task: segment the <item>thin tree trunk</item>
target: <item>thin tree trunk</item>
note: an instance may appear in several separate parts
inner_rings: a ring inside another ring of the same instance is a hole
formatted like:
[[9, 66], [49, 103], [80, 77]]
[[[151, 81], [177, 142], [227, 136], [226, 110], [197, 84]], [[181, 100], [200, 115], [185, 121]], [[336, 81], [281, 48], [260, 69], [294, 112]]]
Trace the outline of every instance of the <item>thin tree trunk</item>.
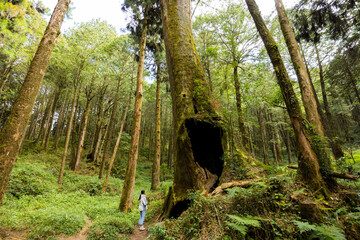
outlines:
[[124, 111], [122, 120], [120, 128], [115, 145], [113, 151], [112, 155], [109, 161], [109, 166], [106, 175], [103, 185], [102, 191], [105, 192], [107, 187], [108, 182], [111, 172], [114, 161], [115, 160], [119, 145], [120, 145], [121, 139], [122, 134], [123, 130], [126, 120], [128, 110], [131, 100], [132, 92], [131, 92], [125, 109]]
[[249, 135], [246, 128], [243, 116], [241, 103], [241, 99], [240, 86], [238, 74], [238, 66], [234, 67], [234, 82], [236, 93], [236, 103], [238, 114], [238, 121], [241, 134], [241, 141], [244, 148], [249, 152], [250, 148]]
[[92, 145], [91, 152], [90, 156], [91, 156], [90, 160], [91, 162], [95, 162], [95, 159], [97, 155], [97, 152], [99, 148], [99, 140], [101, 140], [100, 136], [101, 128], [102, 130], [103, 112], [103, 104], [105, 93], [105, 89], [107, 88], [103, 88], [101, 92], [100, 90], [100, 94], [98, 102], [96, 122], [96, 127]]
[[147, 22], [147, 8], [146, 6], [145, 14], [145, 18], [142, 24], [142, 31], [140, 47], [138, 66], [137, 79], [137, 84], [135, 101], [135, 105], [134, 109], [132, 137], [130, 146], [128, 162], [124, 184], [121, 198], [119, 207], [120, 211], [128, 212], [132, 209], [136, 170], [138, 154], [138, 147], [140, 131], [141, 121], [142, 102], [143, 92], [143, 74], [145, 55], [146, 44]]
[[12, 108], [10, 115], [7, 120], [4, 127], [1, 131], [0, 138], [1, 145], [0, 148], [0, 207], [4, 196], [7, 185], [10, 179], [10, 175], [18, 153], [28, 122], [46, 70], [49, 62], [52, 51], [55, 45], [57, 36], [59, 35], [62, 22], [66, 12], [70, 3], [70, 0], [59, 0], [59, 1], [55, 8], [36, 53], [31, 63], [27, 74], [15, 101]]
[[[109, 122], [107, 134], [105, 136], [104, 150], [103, 152], [102, 161], [99, 173], [99, 179], [102, 179], [107, 161], [108, 161], [107, 156], [113, 136], [112, 132], [115, 124], [117, 111], [118, 106], [119, 98], [120, 97], [116, 96], [114, 100], [113, 107]], [[119, 79], [116, 94], [120, 91], [120, 89], [122, 79]]]
[[66, 99], [61, 107], [59, 115], [57, 122], [57, 123], [54, 136], [54, 149], [57, 149], [60, 135], [62, 129], [62, 125], [63, 125], [65, 113], [68, 102], [68, 100]]
[[297, 141], [299, 169], [298, 173], [301, 179], [307, 184], [309, 188], [315, 191], [319, 191], [327, 197], [328, 195], [325, 183], [320, 173], [320, 169], [318, 161], [318, 158], [313, 149], [311, 138], [306, 121], [303, 117], [298, 100], [295, 93], [283, 62], [277, 45], [269, 31], [254, 0], [246, 0], [248, 8], [254, 20], [256, 26], [265, 46], [274, 68], [277, 77], [278, 83], [281, 89], [284, 101], [285, 101], [288, 113], [294, 129]]
[[160, 71], [161, 73], [160, 64], [157, 64], [158, 69], [157, 72], [157, 80], [156, 99], [156, 103], [155, 124], [156, 122], [155, 131], [155, 154], [153, 162], [152, 171], [152, 183], [151, 188], [152, 190], [156, 190], [159, 188], [160, 184], [160, 166], [161, 158], [160, 160], [161, 152], [161, 102], [160, 100], [161, 92]]
[[49, 98], [43, 115], [42, 115], [39, 132], [37, 138], [35, 142], [35, 144], [39, 143], [43, 138], [45, 134], [46, 126], [50, 117], [51, 110], [54, 97], [53, 99], [53, 93]]
[[263, 115], [264, 109], [259, 109], [257, 114], [258, 118], [258, 123], [259, 123], [261, 139], [263, 152], [264, 160], [264, 164], [269, 165], [270, 165], [268, 153], [267, 149], [267, 145], [265, 137], [264, 117], [264, 113]]
[[345, 69], [349, 76], [350, 82], [351, 85], [354, 91], [356, 97], [359, 103], [360, 103], [360, 95], [359, 91], [357, 87], [356, 80], [350, 68], [349, 64], [346, 59], [344, 61], [345, 65]]
[[[74, 91], [72, 105], [70, 113], [70, 117], [67, 128], [65, 143], [64, 149], [62, 157], [60, 170], [59, 175], [58, 184], [62, 184], [63, 179], [63, 175], [66, 162], [67, 153], [69, 145], [71, 135], [72, 127], [75, 115], [75, 109], [80, 89], [80, 83], [81, 77], [82, 67], [80, 67], [77, 78]], [[83, 63], [82, 66], [84, 65]]]
[[56, 111], [57, 105], [60, 95], [60, 88], [56, 94], [55, 92], [55, 97], [53, 102], [52, 107], [51, 113], [49, 121], [47, 128], [47, 131], [45, 135], [45, 140], [44, 149], [47, 150], [49, 145], [52, 127], [53, 125], [54, 116]]
[[76, 157], [70, 169], [74, 171], [77, 170], [81, 160], [81, 156], [85, 139], [86, 131], [88, 123], [88, 119], [91, 105], [91, 102], [94, 96], [91, 92], [88, 94], [86, 106], [85, 108], [81, 122], [82, 122], [82, 128], [81, 126], [80, 136], [76, 153]]

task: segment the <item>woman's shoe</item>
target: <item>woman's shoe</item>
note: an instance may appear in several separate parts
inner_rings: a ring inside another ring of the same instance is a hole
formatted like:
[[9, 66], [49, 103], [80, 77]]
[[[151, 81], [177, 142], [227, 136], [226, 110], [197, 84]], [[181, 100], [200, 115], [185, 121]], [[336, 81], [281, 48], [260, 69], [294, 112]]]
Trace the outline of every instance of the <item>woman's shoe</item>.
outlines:
[[142, 231], [147, 230], [142, 226], [140, 226], [139, 230]]

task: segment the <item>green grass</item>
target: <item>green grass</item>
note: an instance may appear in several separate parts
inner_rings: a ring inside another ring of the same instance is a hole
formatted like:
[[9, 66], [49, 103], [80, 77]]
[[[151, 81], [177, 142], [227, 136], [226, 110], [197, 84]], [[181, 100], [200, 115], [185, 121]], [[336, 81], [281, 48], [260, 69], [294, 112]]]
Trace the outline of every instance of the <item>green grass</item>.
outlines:
[[[138, 163], [134, 196], [134, 210], [129, 213], [123, 213], [118, 210], [123, 182], [121, 178], [110, 177], [107, 192], [101, 193], [103, 180], [99, 180], [97, 175], [91, 175], [91, 170], [84, 170], [81, 175], [73, 173], [66, 168], [62, 187], [57, 184], [58, 172], [60, 165], [61, 151], [47, 153], [36, 150], [23, 151], [15, 164], [3, 203], [0, 209], [0, 227], [16, 230], [26, 229], [29, 233], [29, 239], [55, 239], [61, 234], [72, 235], [82, 229], [88, 219], [92, 221], [88, 239], [125, 239], [118, 234], [128, 234], [132, 232], [138, 221], [137, 198], [141, 190], [145, 189], [151, 202], [147, 216], [147, 222], [161, 210], [162, 198], [172, 182], [164, 182], [159, 190], [155, 192], [150, 192], [151, 180], [151, 162], [145, 161], [141, 158]], [[119, 164], [123, 169], [126, 164]], [[120, 160], [126, 163], [126, 158]], [[87, 166], [83, 162], [83, 167]]]

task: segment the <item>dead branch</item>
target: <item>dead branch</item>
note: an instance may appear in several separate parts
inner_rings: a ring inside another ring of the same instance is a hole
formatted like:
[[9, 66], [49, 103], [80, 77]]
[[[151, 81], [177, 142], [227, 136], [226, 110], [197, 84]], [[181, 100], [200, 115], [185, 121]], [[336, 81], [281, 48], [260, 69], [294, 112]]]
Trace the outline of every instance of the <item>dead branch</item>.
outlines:
[[236, 187], [246, 187], [250, 185], [255, 180], [245, 180], [243, 181], [236, 181], [225, 183], [222, 184], [218, 187], [212, 192], [211, 191], [211, 195], [216, 195], [225, 190], [226, 189]]

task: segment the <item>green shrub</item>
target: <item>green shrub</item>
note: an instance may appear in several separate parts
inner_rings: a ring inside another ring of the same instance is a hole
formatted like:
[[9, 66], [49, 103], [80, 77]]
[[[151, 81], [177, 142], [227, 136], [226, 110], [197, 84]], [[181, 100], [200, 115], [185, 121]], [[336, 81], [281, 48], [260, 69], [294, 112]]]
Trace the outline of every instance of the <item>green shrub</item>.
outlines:
[[41, 165], [33, 163], [33, 164], [16, 163], [16, 167], [12, 170], [12, 175], [7, 188], [7, 193], [12, 195], [17, 198], [27, 195], [31, 196], [35, 196], [47, 193], [55, 190], [58, 187], [54, 184], [56, 183], [56, 179], [51, 171], [44, 170]]

